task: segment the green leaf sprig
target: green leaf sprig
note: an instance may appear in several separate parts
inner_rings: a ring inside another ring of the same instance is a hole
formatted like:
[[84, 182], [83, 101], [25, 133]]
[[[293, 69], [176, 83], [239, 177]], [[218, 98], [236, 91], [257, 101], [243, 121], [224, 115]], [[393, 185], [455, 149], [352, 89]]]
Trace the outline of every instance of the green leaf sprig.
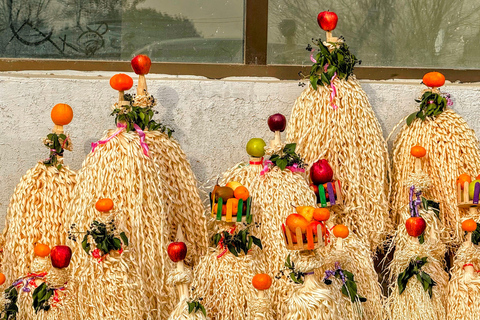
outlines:
[[[480, 242], [480, 223], [477, 222], [477, 228], [472, 233], [472, 243], [475, 243], [473, 244], [478, 245]], [[467, 234], [467, 232], [464, 233]]]
[[187, 302], [188, 306], [188, 310], [189, 314], [193, 312], [194, 313], [201, 311], [206, 318], [206, 311], [204, 307], [201, 303], [200, 301], [204, 299], [200, 298], [198, 300], [194, 300], [189, 302]]
[[7, 301], [5, 305], [4, 309], [1, 314], [1, 320], [15, 320], [18, 312], [18, 308], [17, 304], [18, 298], [18, 292], [15, 286], [10, 286], [4, 291], [5, 293], [5, 298]]
[[437, 218], [440, 219], [440, 205], [437, 201], [436, 203], [434, 200], [425, 199], [427, 198], [423, 197], [421, 199], [423, 208], [428, 211], [430, 208], [434, 212]]
[[276, 275], [276, 279], [279, 279], [286, 274], [284, 273], [287, 272], [290, 278], [290, 280], [297, 284], [302, 284], [304, 283], [304, 279], [306, 274], [303, 272], [295, 269], [295, 263], [291, 260], [290, 253], [287, 257], [286, 261], [284, 266], [285, 266], [286, 271], [282, 270]]
[[274, 164], [272, 165], [278, 166], [281, 170], [285, 170], [286, 167], [297, 165], [298, 168], [304, 169], [305, 165], [304, 160], [295, 152], [296, 148], [296, 143], [292, 143], [284, 145], [285, 146], [280, 153], [276, 153], [272, 154], [269, 160]]
[[112, 111], [111, 115], [115, 117], [115, 123], [122, 122], [127, 124], [126, 131], [129, 132], [135, 130], [134, 125], [138, 125], [142, 130], [154, 131], [157, 130], [163, 133], [167, 133], [168, 137], [170, 138], [174, 131], [174, 130], [152, 119], [155, 113], [156, 115], [158, 112], [151, 109], [156, 104], [155, 99], [151, 96], [151, 101], [149, 101], [149, 106], [145, 107], [139, 106], [134, 106], [134, 96], [125, 93], [125, 100], [129, 102], [129, 105], [118, 106]]
[[35, 289], [32, 295], [33, 301], [33, 306], [36, 314], [37, 312], [41, 310], [48, 311], [50, 308], [49, 299], [54, 295], [55, 291], [55, 289], [48, 287], [46, 283], [43, 283]]
[[366, 298], [359, 295], [356, 282], [355, 282], [353, 273], [346, 270], [340, 268], [340, 264], [337, 262], [335, 265], [335, 270], [328, 270], [324, 279], [324, 283], [328, 285], [332, 285], [332, 281], [328, 279], [332, 276], [339, 279], [343, 282], [341, 289], [342, 294], [350, 298], [352, 303], [358, 301], [362, 302], [366, 302], [367, 300]]
[[53, 166], [60, 170], [63, 166], [61, 161], [58, 160], [58, 156], [63, 157], [64, 150], [71, 150], [72, 145], [69, 137], [64, 134], [50, 133], [43, 140], [44, 145], [49, 148], [50, 152], [49, 158], [48, 158], [42, 162], [47, 166]]
[[234, 234], [227, 231], [225, 231], [218, 233], [213, 236], [213, 241], [217, 247], [221, 241], [223, 246], [227, 248], [232, 254], [238, 257], [240, 253], [244, 252], [246, 256], [254, 244], [261, 249], [263, 249], [263, 247], [260, 239], [250, 234], [250, 226]]
[[426, 91], [422, 96], [421, 100], [414, 100], [420, 104], [420, 110], [411, 114], [407, 118], [406, 122], [409, 127], [412, 124], [414, 120], [419, 119], [423, 121], [430, 117], [435, 117], [439, 115], [444, 111], [445, 111], [448, 104], [447, 98], [441, 94], [431, 91]]
[[411, 261], [409, 265], [405, 270], [405, 271], [399, 274], [397, 281], [399, 292], [399, 294], [402, 294], [406, 288], [408, 281], [414, 276], [416, 276], [418, 281], [422, 284], [424, 291], [428, 292], [431, 299], [433, 292], [433, 287], [437, 284], [430, 276], [430, 275], [420, 269], [427, 263], [427, 256], [420, 259], [416, 258], [415, 260]]
[[[313, 64], [309, 76], [310, 82], [314, 90], [316, 90], [318, 85], [330, 85], [331, 81], [335, 74], [336, 74], [338, 78], [347, 80], [353, 74], [354, 66], [358, 63], [362, 63], [350, 51], [348, 45], [342, 40], [345, 40], [341, 37], [341, 41], [337, 43], [332, 43], [336, 47], [331, 53], [329, 50], [323, 43], [321, 39], [314, 40], [314, 43], [319, 47], [319, 51], [315, 56], [316, 63]], [[307, 50], [311, 51], [312, 47], [308, 45]]]
[[[116, 236], [116, 228], [114, 218], [106, 223], [95, 221], [92, 222], [89, 228], [86, 232], [79, 232], [69, 231], [69, 239], [76, 241], [75, 233], [85, 233], [81, 244], [84, 251], [88, 254], [92, 253], [93, 255], [92, 247], [94, 247], [100, 251], [97, 255], [96, 251], [94, 254], [101, 257], [107, 254], [112, 250], [122, 250], [122, 246], [128, 246], [129, 244], [128, 238], [124, 232], [119, 233], [119, 237]], [[94, 243], [93, 244], [89, 242], [89, 236], [93, 239]], [[71, 229], [75, 229], [75, 224], [72, 224]]]

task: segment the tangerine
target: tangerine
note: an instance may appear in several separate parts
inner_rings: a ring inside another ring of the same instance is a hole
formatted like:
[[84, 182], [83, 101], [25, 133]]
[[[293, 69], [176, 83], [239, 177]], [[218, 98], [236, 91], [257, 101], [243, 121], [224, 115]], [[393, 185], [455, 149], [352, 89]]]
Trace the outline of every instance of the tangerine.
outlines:
[[461, 174], [457, 179], [456, 183], [459, 184], [460, 184], [462, 191], [464, 188], [465, 181], [466, 182], [471, 183], [471, 177], [467, 174]]
[[71, 107], [67, 104], [59, 103], [54, 106], [51, 111], [51, 118], [54, 123], [55, 124], [61, 126], [69, 124], [72, 121], [73, 117], [73, 111]]
[[113, 207], [114, 205], [112, 200], [108, 198], [102, 198], [98, 200], [95, 205], [96, 210], [100, 211], [101, 212], [108, 212], [113, 209]]
[[0, 285], [4, 284], [6, 280], [6, 278], [4, 274], [2, 273], [0, 273]]
[[434, 88], [434, 87], [437, 88], [443, 86], [445, 83], [445, 76], [442, 74], [438, 72], [429, 72], [423, 76], [423, 82], [426, 86]]
[[50, 253], [50, 249], [48, 245], [42, 244], [40, 243], [35, 245], [34, 251], [35, 255], [41, 257], [45, 257], [49, 255]]
[[411, 155], [412, 155], [417, 158], [420, 158], [425, 156], [426, 154], [426, 149], [424, 147], [417, 145], [411, 148]]
[[249, 197], [249, 192], [247, 188], [243, 186], [238, 186], [234, 191], [234, 197], [237, 199], [241, 199], [244, 201], [246, 201]]
[[333, 232], [334, 236], [338, 238], [344, 238], [348, 237], [349, 233], [349, 230], [347, 226], [341, 224], [334, 226]]
[[313, 213], [313, 219], [319, 221], [327, 221], [330, 217], [330, 211], [326, 208], [315, 208], [314, 212]]
[[[222, 206], [222, 211], [221, 215], [225, 216], [227, 211], [226, 206], [224, 203]], [[214, 214], [217, 215], [218, 211], [218, 203], [214, 205]]]
[[462, 229], [467, 232], [471, 232], [475, 231], [477, 227], [477, 223], [472, 219], [469, 219], [462, 222]]
[[130, 89], [133, 85], [133, 79], [129, 76], [125, 74], [120, 73], [113, 76], [110, 80], [110, 84], [112, 88], [118, 91], [125, 91]]
[[252, 285], [258, 290], [266, 290], [270, 288], [272, 284], [272, 280], [270, 276], [266, 274], [258, 274], [254, 276], [252, 280]]

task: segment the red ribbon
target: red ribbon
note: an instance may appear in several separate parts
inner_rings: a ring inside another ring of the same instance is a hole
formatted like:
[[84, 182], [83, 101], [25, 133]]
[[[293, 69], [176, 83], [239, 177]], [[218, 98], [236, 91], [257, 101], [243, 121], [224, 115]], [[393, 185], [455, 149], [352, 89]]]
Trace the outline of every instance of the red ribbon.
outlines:
[[260, 161], [249, 161], [249, 164], [252, 165], [262, 165], [263, 163], [263, 158], [264, 160], [263, 156]]
[[100, 140], [91, 144], [92, 150], [92, 152], [94, 152], [96, 147], [101, 144], [105, 144], [108, 142], [123, 131], [127, 126], [126, 124], [122, 123], [117, 123], [117, 128], [118, 128], [111, 136], [104, 140]]

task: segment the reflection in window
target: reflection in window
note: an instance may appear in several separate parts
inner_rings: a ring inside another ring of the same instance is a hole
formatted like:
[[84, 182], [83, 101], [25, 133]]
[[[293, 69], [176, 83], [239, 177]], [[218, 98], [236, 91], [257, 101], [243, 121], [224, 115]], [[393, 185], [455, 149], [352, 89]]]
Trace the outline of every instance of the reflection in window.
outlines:
[[137, 53], [149, 54], [153, 61], [228, 63], [241, 63], [243, 59], [243, 40], [244, 0], [122, 0], [0, 0], [0, 57], [66, 59], [127, 60]]
[[308, 53], [305, 48], [312, 38], [325, 38], [325, 32], [319, 28], [316, 19], [318, 13], [325, 10], [335, 11], [339, 17], [337, 29], [333, 32], [335, 36], [343, 35], [351, 49], [362, 61], [362, 65], [373, 66], [434, 67], [457, 68], [480, 68], [480, 57], [477, 52], [480, 48], [480, 3], [476, 0], [341, 0], [334, 1], [323, 0], [269, 0], [269, 33], [268, 62], [274, 64], [311, 64]]

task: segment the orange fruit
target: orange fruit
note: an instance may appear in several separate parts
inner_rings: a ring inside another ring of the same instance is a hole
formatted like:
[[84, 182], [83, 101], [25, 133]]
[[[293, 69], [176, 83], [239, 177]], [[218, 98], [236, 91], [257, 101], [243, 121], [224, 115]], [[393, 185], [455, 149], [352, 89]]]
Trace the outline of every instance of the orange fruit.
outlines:
[[50, 253], [50, 249], [48, 245], [42, 244], [38, 243], [40, 244], [36, 244], [34, 251], [35, 255], [41, 257], [45, 257], [49, 255]]
[[299, 214], [291, 214], [287, 217], [286, 222], [286, 224], [292, 233], [296, 233], [296, 229], [298, 226], [301, 230], [302, 234], [306, 233], [307, 227], [308, 227], [310, 223], [304, 217]]
[[343, 225], [339, 224], [341, 225], [336, 225], [333, 230], [333, 233], [335, 237], [343, 238], [343, 239], [349, 236], [349, 230], [347, 226]]
[[463, 191], [465, 182], [471, 183], [472, 182], [471, 177], [467, 174], [461, 174], [457, 179], [456, 183], [461, 185], [461, 188]]
[[252, 280], [252, 285], [258, 290], [266, 290], [270, 288], [272, 284], [272, 280], [270, 276], [266, 274], [258, 274], [254, 276]]
[[480, 176], [479, 174], [476, 178], [476, 180], [480, 180]]
[[0, 285], [4, 284], [6, 280], [6, 278], [4, 274], [2, 273], [0, 273]]
[[61, 126], [69, 124], [72, 121], [73, 117], [73, 111], [71, 107], [69, 105], [60, 103], [61, 104], [57, 104], [52, 108], [51, 113], [51, 118], [54, 123]]
[[327, 221], [330, 217], [330, 211], [326, 208], [315, 208], [314, 212], [313, 213], [313, 219], [319, 221]]
[[133, 79], [129, 76], [125, 74], [120, 73], [113, 76], [110, 80], [110, 84], [112, 88], [118, 91], [125, 91], [130, 89], [133, 85]]
[[442, 74], [438, 72], [430, 72], [426, 74], [425, 74], [423, 78], [423, 82], [426, 86], [431, 87], [435, 87], [437, 88], [443, 86], [445, 83], [445, 76]]
[[108, 212], [113, 209], [113, 207], [114, 205], [112, 200], [108, 198], [102, 198], [98, 200], [95, 205], [96, 210], [100, 211], [101, 212]]
[[[226, 214], [226, 210], [227, 212], [226, 206], [224, 203], [222, 206], [222, 213], [221, 213], [224, 217]], [[218, 203], [214, 205], [214, 215], [216, 216], [218, 211]]]
[[246, 201], [249, 197], [249, 192], [246, 187], [242, 186], [238, 186], [234, 191], [234, 197], [237, 199], [241, 199], [244, 201]]
[[238, 212], [238, 205], [239, 199], [237, 199], [233, 198], [228, 200], [232, 202], [232, 215], [236, 215]]
[[477, 223], [472, 219], [469, 219], [462, 222], [462, 229], [467, 232], [471, 232], [475, 231], [477, 227]]
[[425, 156], [426, 155], [426, 151], [424, 147], [417, 145], [411, 148], [411, 155], [412, 155], [417, 158], [420, 158]]

